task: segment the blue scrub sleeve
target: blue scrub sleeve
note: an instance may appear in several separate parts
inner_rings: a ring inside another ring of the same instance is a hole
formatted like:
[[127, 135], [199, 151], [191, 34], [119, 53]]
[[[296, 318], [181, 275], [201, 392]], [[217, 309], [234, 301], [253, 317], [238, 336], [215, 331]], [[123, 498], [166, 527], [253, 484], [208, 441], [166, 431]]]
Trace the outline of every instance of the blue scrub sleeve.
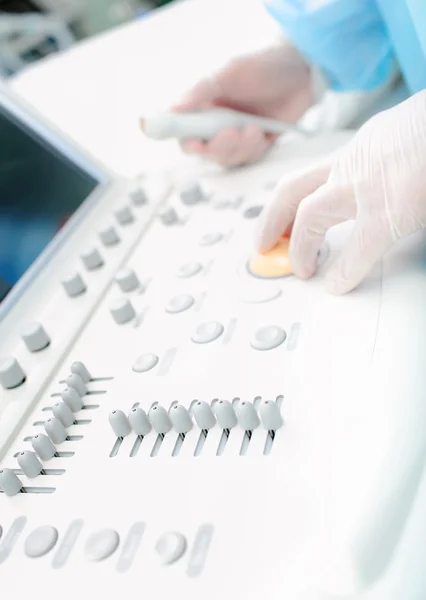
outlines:
[[375, 0], [263, 0], [266, 9], [278, 22], [287, 36], [306, 59], [320, 69], [328, 81], [329, 87], [336, 91], [371, 91], [381, 86], [392, 76], [396, 62], [391, 41]]

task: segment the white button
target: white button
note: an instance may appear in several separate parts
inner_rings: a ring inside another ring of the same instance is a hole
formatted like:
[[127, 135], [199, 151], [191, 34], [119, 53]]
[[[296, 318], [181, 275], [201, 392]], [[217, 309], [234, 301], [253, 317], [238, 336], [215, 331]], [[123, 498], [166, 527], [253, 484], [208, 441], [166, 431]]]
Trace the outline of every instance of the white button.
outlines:
[[176, 296], [169, 301], [166, 306], [165, 310], [169, 313], [179, 313], [184, 311], [188, 309], [193, 305], [195, 301], [192, 295], [185, 294], [180, 295]]
[[31, 444], [34, 450], [43, 461], [47, 461], [54, 457], [56, 453], [56, 449], [49, 437], [44, 434], [36, 434], [31, 440]]
[[28, 478], [35, 478], [40, 474], [43, 469], [43, 467], [40, 461], [34, 452], [24, 451], [19, 454], [17, 458], [17, 462], [24, 473]]
[[159, 218], [162, 224], [167, 225], [173, 225], [180, 221], [176, 211], [173, 207], [166, 207], [159, 212]]
[[130, 434], [132, 430], [129, 419], [122, 410], [115, 410], [110, 413], [109, 417], [109, 421], [115, 435], [119, 438], [123, 438]]
[[132, 269], [125, 268], [116, 273], [115, 279], [120, 289], [124, 292], [130, 292], [135, 290], [139, 287], [140, 283], [138, 278], [136, 274]]
[[55, 417], [51, 417], [45, 421], [44, 426], [46, 433], [53, 443], [60, 444], [66, 440], [67, 436], [67, 432], [65, 428], [61, 422]]
[[159, 360], [159, 357], [151, 353], [147, 353], [140, 356], [135, 362], [132, 367], [132, 371], [139, 373], [147, 372], [148, 371], [155, 367]]
[[239, 296], [242, 302], [247, 303], [262, 303], [274, 300], [281, 295], [281, 290], [278, 285], [273, 284], [256, 282], [257, 283], [247, 283], [240, 288]]
[[119, 298], [111, 305], [110, 310], [115, 322], [120, 325], [125, 324], [129, 322], [135, 318], [136, 314], [132, 304], [128, 298]]
[[84, 403], [82, 398], [76, 389], [71, 387], [66, 389], [61, 393], [61, 397], [65, 404], [67, 404], [73, 412], [77, 412], [82, 409]]
[[223, 325], [215, 321], [211, 321], [199, 325], [191, 337], [193, 342], [202, 344], [211, 342], [215, 340], [222, 335], [224, 329]]
[[202, 269], [202, 265], [199, 263], [195, 262], [191, 262], [183, 265], [178, 269], [177, 276], [180, 278], [188, 278], [194, 276], [199, 273]]
[[37, 352], [41, 350], [46, 348], [50, 343], [50, 339], [44, 328], [42, 324], [36, 322], [34, 323], [28, 323], [23, 330], [21, 334], [24, 342], [27, 348], [31, 352]]
[[183, 556], [187, 547], [187, 543], [185, 538], [182, 534], [175, 532], [167, 532], [160, 537], [156, 543], [155, 550], [163, 564], [168, 565], [173, 563]]
[[260, 422], [259, 418], [255, 409], [252, 403], [246, 401], [242, 401], [237, 404], [237, 408], [236, 410], [238, 418], [239, 423], [242, 428], [247, 431], [251, 431], [257, 428]]
[[130, 412], [128, 418], [134, 433], [137, 435], [144, 436], [148, 434], [151, 431], [152, 427], [147, 415], [143, 409], [139, 407], [134, 407]]
[[31, 558], [37, 558], [45, 555], [53, 549], [57, 542], [58, 538], [58, 531], [54, 528], [50, 526], [41, 526], [33, 531], [26, 540], [25, 545], [25, 554]]
[[4, 358], [0, 363], [0, 383], [4, 389], [12, 389], [17, 387], [25, 381], [26, 377], [24, 372], [20, 365], [16, 359], [12, 357]]
[[115, 211], [115, 215], [118, 222], [122, 225], [127, 225], [133, 222], [134, 221], [134, 217], [132, 212], [129, 206], [123, 206]]
[[167, 412], [163, 407], [159, 405], [154, 405], [150, 410], [148, 414], [151, 423], [153, 428], [156, 433], [161, 434], [167, 433], [171, 430], [172, 426], [171, 421]]
[[270, 350], [276, 348], [284, 342], [286, 338], [286, 332], [280, 327], [271, 325], [263, 327], [257, 330], [251, 341], [251, 345], [254, 349], [261, 350]]
[[280, 412], [279, 406], [273, 401], [266, 400], [261, 403], [259, 408], [259, 412], [261, 419], [264, 428], [270, 431], [276, 431], [282, 426], [283, 422]]
[[104, 262], [100, 253], [97, 248], [91, 248], [84, 252], [81, 256], [81, 258], [85, 266], [89, 270], [94, 270], [102, 266]]
[[70, 427], [75, 421], [75, 417], [71, 409], [65, 402], [61, 401], [53, 405], [52, 410], [53, 415], [66, 427]]
[[210, 246], [215, 244], [222, 240], [223, 237], [222, 233], [218, 232], [213, 232], [205, 234], [201, 239], [200, 242], [201, 247], [202, 246]]
[[91, 381], [91, 377], [90, 373], [87, 368], [82, 362], [78, 361], [74, 361], [71, 366], [71, 373], [77, 375], [82, 379], [84, 383], [87, 383]]
[[170, 410], [169, 415], [173, 425], [173, 427], [178, 434], [184, 434], [191, 430], [193, 425], [190, 415], [186, 408], [181, 405], [175, 404]]
[[114, 553], [118, 547], [119, 543], [119, 536], [117, 532], [111, 529], [104, 529], [93, 534], [89, 537], [85, 545], [85, 554], [88, 559], [94, 561], [100, 561], [106, 559]]
[[182, 203], [189, 206], [194, 205], [204, 200], [204, 194], [200, 184], [196, 181], [187, 181], [181, 188], [180, 192], [180, 196]]
[[69, 275], [66, 279], [61, 282], [66, 292], [69, 297], [76, 297], [82, 294], [86, 291], [86, 286], [81, 276], [77, 272]]
[[6, 496], [13, 496], [19, 493], [23, 486], [22, 483], [18, 477], [12, 470], [8, 469], [0, 469], [0, 488]]
[[223, 429], [231, 429], [237, 425], [237, 417], [234, 410], [232, 405], [229, 401], [225, 400], [219, 400], [213, 404], [213, 410], [217, 420], [219, 426]]
[[99, 234], [101, 240], [104, 245], [108, 247], [113, 246], [119, 242], [120, 240], [119, 236], [113, 226], [109, 226], [101, 230]]
[[86, 385], [81, 377], [75, 373], [71, 374], [66, 380], [66, 384], [68, 388], [72, 388], [76, 390], [80, 396], [84, 396], [87, 392], [87, 388]]
[[193, 407], [193, 413], [198, 426], [203, 430], [208, 430], [212, 428], [216, 424], [216, 420], [213, 412], [210, 406], [204, 401], [197, 401]]

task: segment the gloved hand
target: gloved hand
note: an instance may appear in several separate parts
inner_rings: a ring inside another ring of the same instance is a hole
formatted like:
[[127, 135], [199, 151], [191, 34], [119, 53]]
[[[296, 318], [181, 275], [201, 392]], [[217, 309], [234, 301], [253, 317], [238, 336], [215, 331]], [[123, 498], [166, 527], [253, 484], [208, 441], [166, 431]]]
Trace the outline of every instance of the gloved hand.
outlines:
[[342, 252], [327, 274], [327, 287], [330, 292], [338, 294], [346, 293], [357, 286], [386, 251], [400, 238], [426, 226], [426, 91], [422, 91], [397, 106], [376, 115], [365, 124], [347, 145], [321, 164], [282, 180], [271, 202], [260, 217], [256, 241], [257, 250], [265, 251], [275, 245], [280, 235], [291, 227], [290, 257], [295, 275], [305, 279], [311, 277], [316, 269], [317, 254], [328, 228], [345, 221], [355, 220], [353, 232]]
[[[199, 81], [173, 109], [181, 111], [220, 106], [241, 110], [253, 114], [280, 119], [295, 123], [313, 103], [314, 95], [310, 68], [297, 51], [287, 41], [276, 46], [263, 51], [242, 56], [234, 60], [208, 78]], [[208, 157], [225, 166], [237, 166], [253, 162], [259, 159], [274, 141], [275, 136], [265, 135], [255, 125], [250, 125], [240, 131], [229, 128], [222, 131], [208, 143], [197, 140], [189, 140], [180, 145], [184, 151]]]

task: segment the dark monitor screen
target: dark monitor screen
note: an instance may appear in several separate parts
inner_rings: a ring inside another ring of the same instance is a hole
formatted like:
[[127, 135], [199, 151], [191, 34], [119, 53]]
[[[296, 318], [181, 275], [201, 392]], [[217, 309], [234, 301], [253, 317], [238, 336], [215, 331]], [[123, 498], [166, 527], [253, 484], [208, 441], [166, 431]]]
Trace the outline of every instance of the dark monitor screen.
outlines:
[[100, 183], [94, 176], [87, 172], [7, 110], [0, 103], [0, 302], [37, 258], [69, 218]]

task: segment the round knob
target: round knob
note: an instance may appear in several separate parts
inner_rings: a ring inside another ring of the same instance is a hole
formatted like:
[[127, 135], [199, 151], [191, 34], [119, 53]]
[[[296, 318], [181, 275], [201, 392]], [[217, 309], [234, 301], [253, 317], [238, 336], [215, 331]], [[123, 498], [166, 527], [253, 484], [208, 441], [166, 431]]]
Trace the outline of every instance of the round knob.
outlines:
[[193, 409], [194, 416], [198, 426], [203, 430], [208, 430], [212, 428], [216, 424], [216, 420], [213, 412], [210, 406], [204, 401], [197, 401], [194, 406]]
[[44, 426], [46, 433], [53, 443], [60, 444], [66, 440], [67, 436], [67, 432], [65, 428], [61, 422], [55, 417], [51, 417], [45, 421]]
[[246, 401], [242, 401], [238, 403], [237, 409], [237, 413], [240, 426], [246, 431], [251, 431], [257, 428], [260, 422], [259, 418], [253, 404]]
[[6, 496], [13, 496], [19, 493], [23, 486], [22, 483], [18, 477], [12, 470], [8, 469], [0, 469], [0, 487], [3, 491]]
[[115, 279], [118, 285], [123, 292], [130, 292], [135, 290], [139, 287], [140, 283], [138, 278], [135, 272], [130, 269], [126, 268], [119, 271], [116, 275]]
[[125, 324], [129, 322], [135, 318], [136, 314], [132, 304], [128, 298], [119, 298], [111, 305], [110, 310], [111, 313], [115, 322], [120, 325]]
[[110, 413], [109, 417], [109, 421], [115, 435], [119, 438], [123, 438], [130, 434], [132, 430], [130, 423], [128, 418], [122, 410], [115, 410]]
[[129, 194], [131, 200], [135, 206], [140, 206], [144, 205], [148, 203], [148, 197], [146, 192], [142, 186], [136, 184], [130, 189]]
[[43, 434], [36, 434], [31, 440], [31, 444], [34, 450], [43, 461], [47, 461], [54, 457], [57, 452], [55, 447], [50, 439], [47, 435]]
[[146, 413], [143, 409], [139, 407], [134, 407], [130, 412], [128, 417], [133, 430], [136, 435], [145, 436], [151, 431], [152, 427], [150, 422]]
[[186, 408], [180, 405], [176, 404], [170, 410], [169, 415], [173, 426], [176, 432], [180, 434], [185, 434], [190, 431], [193, 425], [192, 420]]
[[186, 550], [187, 546], [186, 538], [181, 534], [177, 532], [167, 532], [160, 537], [156, 543], [155, 550], [161, 560], [162, 564], [167, 565], [174, 563], [183, 556]]
[[90, 373], [87, 368], [83, 363], [79, 361], [76, 361], [72, 363], [71, 368], [71, 373], [77, 375], [82, 379], [84, 383], [87, 383], [91, 381], [91, 377]]
[[66, 292], [69, 297], [76, 297], [84, 293], [87, 289], [85, 284], [81, 276], [77, 272], [69, 275], [66, 279], [61, 282]]
[[70, 427], [75, 421], [75, 417], [71, 409], [65, 402], [62, 401], [55, 404], [52, 408], [52, 412], [55, 417], [66, 427]]
[[34, 478], [38, 476], [43, 470], [43, 466], [38, 458], [34, 452], [24, 451], [18, 455], [17, 460], [20, 467], [24, 473], [28, 478]]
[[283, 422], [281, 415], [280, 410], [276, 402], [266, 400], [262, 402], [259, 408], [259, 412], [262, 423], [265, 429], [269, 431], [275, 431], [282, 426]]
[[73, 412], [77, 412], [82, 409], [83, 405], [83, 400], [79, 393], [73, 388], [68, 388], [61, 392], [61, 397], [64, 403], [68, 405]]
[[4, 358], [0, 363], [0, 383], [4, 389], [11, 389], [15, 388], [24, 383], [26, 377], [24, 372], [19, 363], [16, 359], [12, 357]]
[[108, 226], [101, 230], [99, 234], [101, 240], [104, 246], [108, 247], [116, 245], [120, 240], [119, 236], [114, 227], [112, 226]]
[[68, 388], [72, 388], [75, 389], [80, 396], [84, 396], [87, 392], [87, 388], [84, 382], [80, 376], [74, 373], [73, 374], [69, 376], [66, 380], [66, 384]]
[[159, 405], [155, 405], [150, 409], [149, 414], [149, 418], [153, 428], [156, 433], [160, 434], [164, 434], [168, 433], [172, 429], [172, 425], [171, 421], [167, 412], [163, 407]]
[[214, 413], [216, 417], [219, 426], [223, 429], [231, 429], [237, 425], [237, 417], [234, 410], [232, 405], [229, 401], [225, 400], [218, 400], [213, 406]]
[[172, 207], [167, 207], [160, 211], [159, 215], [160, 221], [161, 221], [163, 225], [173, 225], [179, 222], [179, 219], [176, 210]]
[[95, 248], [91, 248], [82, 254], [81, 258], [85, 266], [89, 270], [94, 270], [101, 267], [104, 263], [103, 259], [99, 251]]
[[24, 342], [27, 348], [31, 352], [37, 352], [41, 350], [46, 348], [50, 343], [50, 339], [44, 328], [42, 324], [36, 322], [34, 323], [28, 323], [23, 330], [21, 334]]
[[204, 200], [204, 194], [200, 184], [196, 181], [190, 181], [185, 183], [182, 187], [180, 191], [180, 196], [182, 203], [188, 206], [196, 204]]
[[123, 206], [115, 211], [115, 215], [118, 222], [122, 225], [127, 225], [133, 222], [134, 221], [134, 217], [132, 212], [129, 206]]

